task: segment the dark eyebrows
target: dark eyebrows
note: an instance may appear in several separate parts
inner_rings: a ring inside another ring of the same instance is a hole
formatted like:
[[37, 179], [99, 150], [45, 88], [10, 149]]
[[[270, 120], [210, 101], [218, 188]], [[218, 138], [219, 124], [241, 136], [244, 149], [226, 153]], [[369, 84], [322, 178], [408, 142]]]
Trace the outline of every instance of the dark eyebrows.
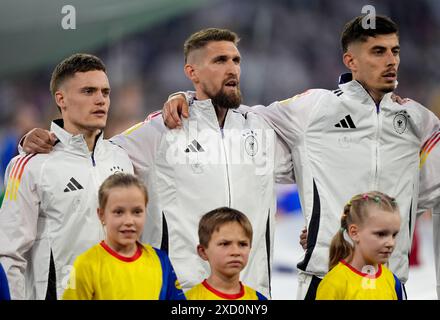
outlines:
[[[380, 45], [376, 45], [374, 46], [369, 50], [373, 51], [378, 50], [382, 51], [386, 51], [387, 47]], [[391, 51], [401, 50], [400, 49], [400, 45], [397, 45], [393, 47], [392, 46]]]
[[[222, 61], [226, 61], [230, 58], [229, 57], [228, 55], [217, 55], [219, 56], [215, 56], [212, 60], [213, 62]], [[235, 62], [239, 62], [241, 61], [241, 57], [238, 55], [234, 56], [233, 55], [232, 60]]]
[[372, 47], [371, 50], [372, 51], [380, 50], [381, 51], [385, 51], [386, 49], [386, 47], [380, 45], [376, 45]]
[[[87, 91], [95, 92], [99, 90], [98, 89], [97, 87], [89, 86], [84, 86], [86, 87], [82, 87], [81, 90], [82, 92]], [[109, 87], [105, 87], [100, 90], [105, 93], [109, 93], [110, 92], [110, 88]]]
[[219, 56], [215, 56], [213, 59], [214, 62], [221, 61], [226, 61], [228, 59], [227, 55], [217, 55]]
[[85, 86], [81, 88], [81, 91], [89, 91], [96, 92], [97, 90], [97, 88], [95, 87], [89, 86]]

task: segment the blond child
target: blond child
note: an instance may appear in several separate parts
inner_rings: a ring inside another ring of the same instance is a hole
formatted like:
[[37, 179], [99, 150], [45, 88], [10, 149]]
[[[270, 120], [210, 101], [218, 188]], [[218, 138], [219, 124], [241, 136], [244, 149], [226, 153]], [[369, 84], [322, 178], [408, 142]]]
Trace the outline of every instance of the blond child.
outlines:
[[63, 299], [86, 300], [109, 300], [118, 299], [178, 300], [185, 299], [184, 295], [177, 280], [172, 266], [167, 255], [163, 252], [148, 245], [142, 244], [138, 241], [144, 227], [146, 213], [145, 209], [148, 201], [147, 192], [143, 184], [134, 175], [118, 173], [109, 177], [104, 181], [99, 190], [99, 202], [98, 215], [105, 229], [106, 237], [103, 241], [77, 257], [69, 279], [68, 288], [64, 291]]
[[210, 211], [201, 218], [198, 229], [199, 243], [197, 247], [197, 251], [200, 257], [209, 263], [211, 270], [210, 276], [201, 283], [189, 290], [186, 294], [188, 300], [268, 300], [262, 294], [247, 286], [241, 283], [240, 278], [240, 273], [246, 266], [251, 248], [252, 240], [252, 226], [246, 215], [237, 210], [225, 207]]
[[345, 206], [341, 221], [341, 228], [333, 238], [330, 248], [329, 272], [318, 285], [316, 300], [393, 300], [402, 299], [402, 285], [396, 276], [385, 266], [392, 253], [396, 243], [396, 237], [400, 228], [400, 216], [397, 204], [394, 199], [380, 192], [374, 191], [354, 196]]

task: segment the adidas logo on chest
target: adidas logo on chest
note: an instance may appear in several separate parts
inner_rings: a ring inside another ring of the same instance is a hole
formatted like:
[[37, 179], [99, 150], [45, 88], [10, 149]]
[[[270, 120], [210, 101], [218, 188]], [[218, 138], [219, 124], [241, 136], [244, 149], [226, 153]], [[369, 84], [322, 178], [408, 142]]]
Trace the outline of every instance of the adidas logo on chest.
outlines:
[[334, 127], [340, 128], [351, 129], [355, 129], [356, 127], [356, 126], [350, 114], [348, 114], [334, 125]]
[[66, 184], [66, 186], [64, 190], [65, 194], [67, 192], [71, 192], [83, 189], [83, 187], [76, 179], [72, 177]]

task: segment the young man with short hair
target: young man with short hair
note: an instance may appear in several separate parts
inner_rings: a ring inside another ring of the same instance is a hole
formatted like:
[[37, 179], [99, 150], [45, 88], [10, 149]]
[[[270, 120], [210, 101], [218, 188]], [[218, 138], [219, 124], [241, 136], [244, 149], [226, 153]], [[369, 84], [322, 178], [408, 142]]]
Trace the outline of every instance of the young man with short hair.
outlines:
[[52, 153], [19, 155], [10, 161], [6, 173], [6, 193], [0, 212], [0, 260], [8, 277], [12, 299], [56, 299], [61, 297], [67, 283], [68, 276], [76, 256], [88, 249], [102, 238], [102, 229], [96, 213], [99, 186], [108, 176], [117, 172], [133, 173], [132, 163], [124, 151], [103, 138], [110, 102], [110, 89], [105, 66], [99, 58], [86, 54], [74, 54], [61, 62], [53, 71], [50, 88], [56, 103], [61, 112], [62, 119], [53, 121], [51, 128], [57, 139]]
[[[315, 299], [317, 285], [328, 271], [329, 248], [331, 239], [338, 229], [341, 210], [353, 194], [376, 190], [389, 194], [397, 199], [402, 217], [402, 224], [395, 250], [390, 260], [390, 268], [404, 284], [408, 277], [409, 268], [408, 259], [415, 222], [419, 189], [419, 152], [423, 144], [439, 127], [439, 119], [430, 111], [416, 102], [408, 99], [402, 104], [393, 101], [391, 95], [397, 84], [397, 73], [400, 61], [400, 49], [397, 25], [387, 17], [377, 15], [375, 29], [364, 29], [362, 23], [365, 16], [359, 16], [347, 23], [342, 34], [343, 62], [351, 72], [340, 77], [339, 90], [312, 89], [283, 101], [277, 101], [267, 107], [255, 107], [250, 109], [264, 116], [288, 146], [291, 151], [302, 208], [306, 220], [307, 236], [307, 248], [303, 257], [297, 266], [299, 270], [298, 299]], [[185, 99], [176, 95], [164, 107], [167, 125], [172, 128], [177, 124], [177, 111], [181, 109], [184, 116], [187, 111]]]

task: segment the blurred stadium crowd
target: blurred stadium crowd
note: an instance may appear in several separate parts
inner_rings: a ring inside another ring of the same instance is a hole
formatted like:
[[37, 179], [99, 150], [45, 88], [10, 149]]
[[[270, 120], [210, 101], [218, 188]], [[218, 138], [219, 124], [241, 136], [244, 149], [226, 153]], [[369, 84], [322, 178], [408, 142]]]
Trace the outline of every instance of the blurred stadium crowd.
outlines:
[[[440, 1], [435, 0], [401, 1], [387, 0], [366, 2], [358, 0], [278, 0], [274, 1], [256, 0], [212, 0], [170, 19], [163, 20], [143, 30], [139, 30], [115, 42], [109, 43], [94, 51], [82, 48], [77, 51], [93, 53], [101, 57], [107, 66], [112, 87], [112, 106], [106, 136], [109, 137], [144, 119], [148, 113], [161, 108], [170, 92], [192, 88], [183, 73], [183, 42], [192, 33], [202, 28], [214, 26], [228, 28], [238, 33], [242, 40], [239, 46], [243, 57], [241, 86], [245, 105], [266, 104], [287, 98], [308, 88], [319, 87], [330, 89], [336, 88], [339, 74], [345, 72], [341, 59], [339, 38], [344, 22], [360, 14], [364, 5], [373, 5], [378, 13], [389, 15], [399, 24], [401, 39], [401, 62], [397, 94], [415, 99], [440, 115], [440, 69], [437, 64], [440, 59]], [[36, 126], [48, 127], [50, 121], [59, 115], [49, 91], [50, 72], [59, 61], [34, 70], [0, 78], [0, 149], [2, 171], [16, 149], [17, 139], [25, 132]], [[30, 55], [33, 48], [28, 48]]]

